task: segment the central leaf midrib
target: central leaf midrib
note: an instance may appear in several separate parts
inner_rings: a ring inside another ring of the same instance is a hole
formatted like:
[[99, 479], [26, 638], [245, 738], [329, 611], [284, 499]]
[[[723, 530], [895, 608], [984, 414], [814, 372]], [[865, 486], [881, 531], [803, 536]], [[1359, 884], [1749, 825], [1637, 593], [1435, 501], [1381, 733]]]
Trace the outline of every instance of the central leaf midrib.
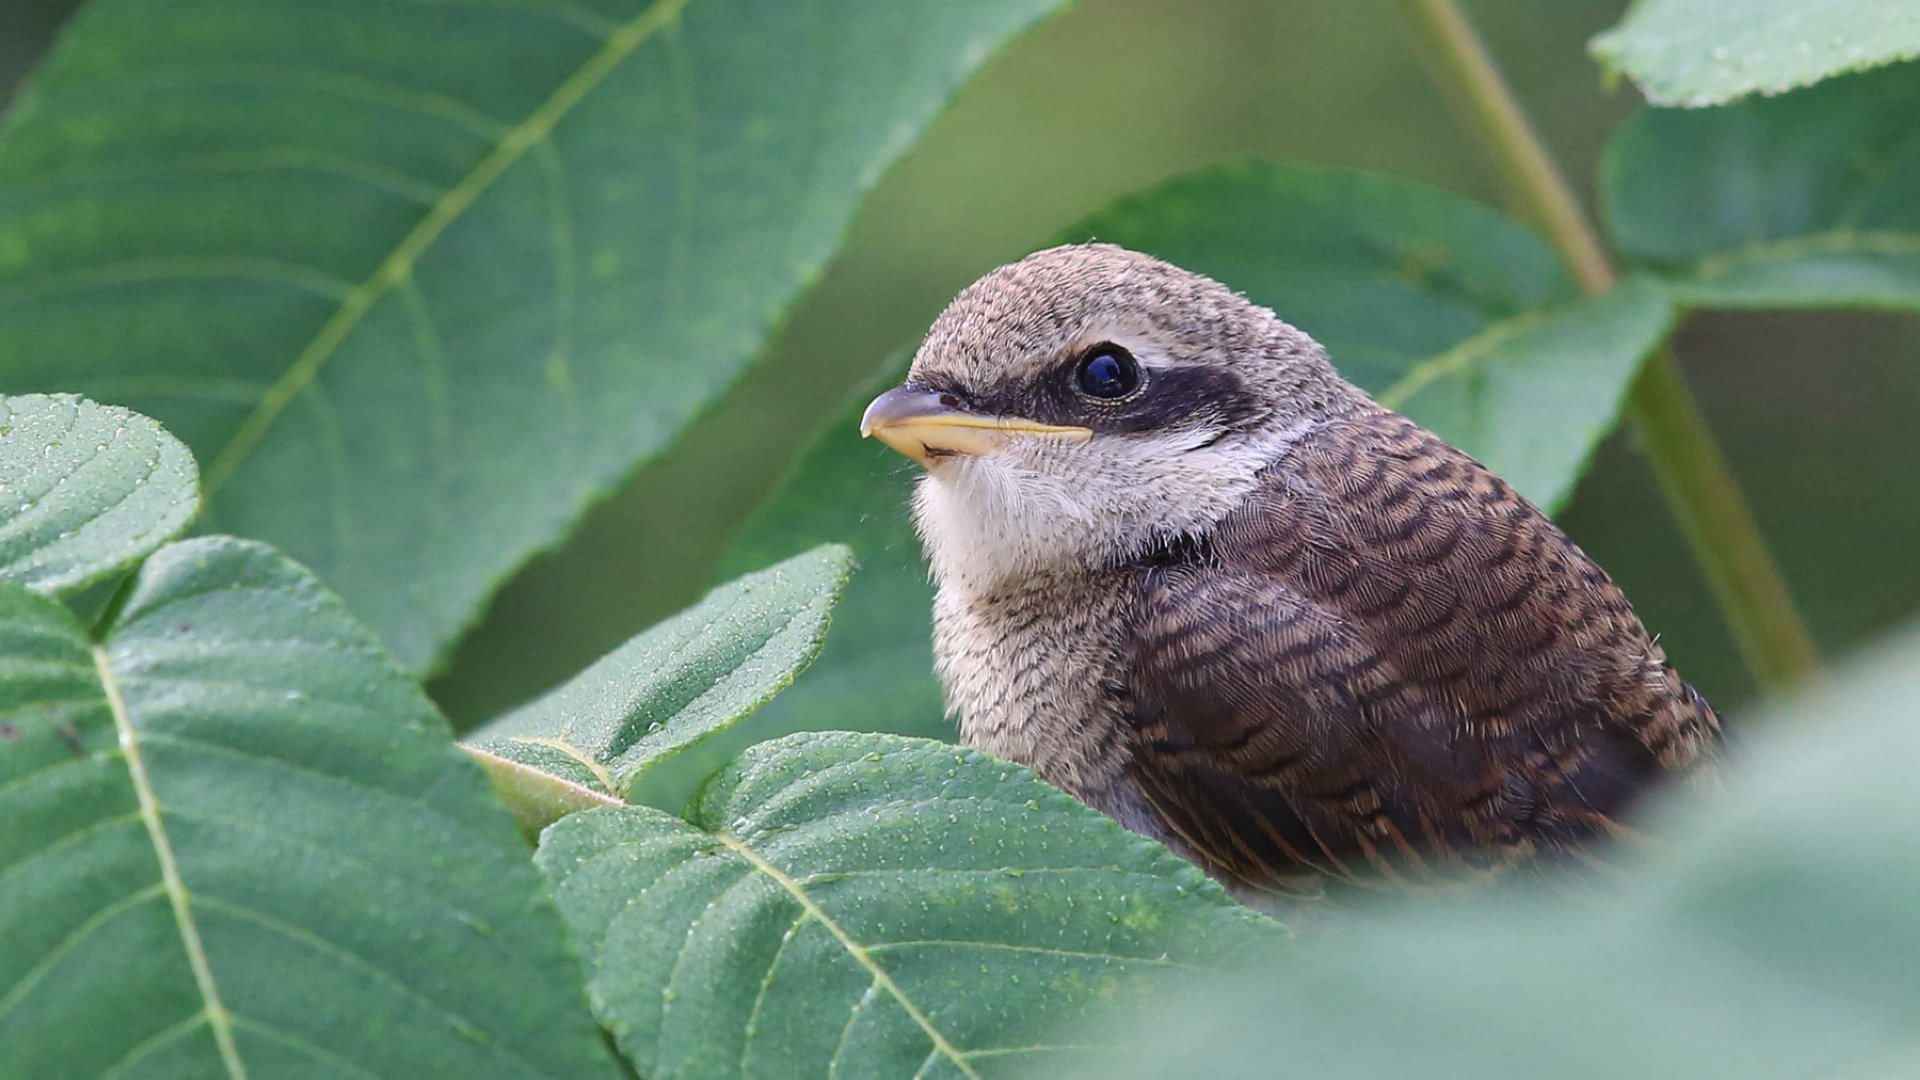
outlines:
[[1374, 398], [1382, 407], [1398, 410], [1410, 399], [1434, 383], [1471, 367], [1520, 334], [1545, 323], [1550, 316], [1564, 310], [1565, 304], [1533, 308], [1487, 324], [1441, 353], [1414, 364]]
[[655, 0], [637, 16], [608, 36], [604, 44], [519, 124], [505, 132], [489, 153], [452, 187], [400, 241], [367, 279], [349, 290], [334, 313], [293, 360], [284, 375], [266, 390], [227, 444], [212, 459], [202, 479], [202, 500], [209, 503], [249, 456], [291, 401], [306, 387], [378, 299], [411, 274], [414, 264], [452, 223], [457, 220], [530, 149], [546, 139], [560, 120], [657, 30], [677, 19], [689, 0]]
[[[811, 605], [786, 612], [776, 625], [758, 624], [758, 633], [739, 634], [737, 627], [724, 623], [733, 613], [724, 613], [672, 648], [651, 674], [652, 684], [635, 697], [633, 704], [645, 706], [620, 724], [604, 753], [611, 763], [640, 748], [708, 697], [765, 651], [811, 609]], [[639, 761], [618, 762], [634, 778], [659, 760], [643, 756]], [[646, 724], [639, 723], [642, 713], [666, 717]], [[722, 649], [698, 651], [718, 639]], [[662, 725], [658, 730], [649, 730], [653, 722]]]
[[140, 816], [148, 832], [161, 873], [161, 877], [208, 1024], [230, 1080], [247, 1080], [247, 1072], [234, 1038], [232, 1018], [222, 1000], [191, 909], [190, 898], [160, 812], [160, 805], [147, 772], [138, 739], [120, 686], [105, 648], [95, 643], [91, 649], [97, 676], [111, 713], [118, 742], [138, 803]]
[[796, 880], [774, 865], [743, 841], [724, 832], [715, 831], [711, 834], [729, 849], [739, 855], [758, 871], [770, 878], [798, 902], [807, 916], [819, 922], [836, 940], [854, 961], [868, 972], [874, 983], [891, 996], [930, 1040], [938, 1053], [950, 1060], [968, 1080], [983, 1080], [965, 1056], [898, 985], [872, 955], [825, 911]]

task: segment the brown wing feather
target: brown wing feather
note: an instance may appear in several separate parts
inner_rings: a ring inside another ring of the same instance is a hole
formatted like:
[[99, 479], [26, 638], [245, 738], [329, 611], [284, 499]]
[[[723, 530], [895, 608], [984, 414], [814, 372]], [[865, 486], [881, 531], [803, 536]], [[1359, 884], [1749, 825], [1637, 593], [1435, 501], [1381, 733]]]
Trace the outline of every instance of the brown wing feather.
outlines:
[[1437, 856], [1495, 863], [1539, 847], [1567, 847], [1600, 832], [1651, 777], [1692, 763], [1710, 748], [1719, 727], [1712, 710], [1676, 676], [1613, 582], [1543, 515], [1479, 464], [1399, 415], [1371, 409], [1327, 425], [1295, 447], [1198, 557], [1143, 571], [1135, 652], [1135, 780], [1172, 831], [1205, 860], [1238, 879], [1267, 885], [1299, 872], [1425, 872]]

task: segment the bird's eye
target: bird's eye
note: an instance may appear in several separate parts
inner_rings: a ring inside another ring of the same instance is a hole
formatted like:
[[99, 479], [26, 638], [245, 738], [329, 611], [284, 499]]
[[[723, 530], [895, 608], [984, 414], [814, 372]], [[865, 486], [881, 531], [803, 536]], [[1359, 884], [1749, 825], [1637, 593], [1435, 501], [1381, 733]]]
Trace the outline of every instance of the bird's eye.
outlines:
[[1111, 399], [1123, 397], [1135, 390], [1140, 382], [1140, 370], [1134, 359], [1125, 349], [1110, 343], [1103, 343], [1090, 348], [1080, 360], [1076, 375], [1077, 385], [1081, 392], [1094, 398]]

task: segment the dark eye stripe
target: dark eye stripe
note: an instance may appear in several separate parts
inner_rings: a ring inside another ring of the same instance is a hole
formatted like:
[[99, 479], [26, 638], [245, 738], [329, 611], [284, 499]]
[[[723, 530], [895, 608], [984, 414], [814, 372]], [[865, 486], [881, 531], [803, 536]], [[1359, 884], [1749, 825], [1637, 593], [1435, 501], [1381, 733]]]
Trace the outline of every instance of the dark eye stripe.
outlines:
[[1147, 385], [1136, 396], [1122, 400], [1092, 400], [1077, 385], [1078, 357], [1072, 361], [1011, 384], [959, 387], [945, 387], [963, 398], [970, 407], [986, 414], [1021, 417], [1056, 425], [1085, 426], [1102, 433], [1139, 433], [1195, 426], [1202, 422], [1238, 427], [1256, 422], [1268, 411], [1238, 372], [1224, 366], [1191, 364], [1156, 367], [1143, 373]]

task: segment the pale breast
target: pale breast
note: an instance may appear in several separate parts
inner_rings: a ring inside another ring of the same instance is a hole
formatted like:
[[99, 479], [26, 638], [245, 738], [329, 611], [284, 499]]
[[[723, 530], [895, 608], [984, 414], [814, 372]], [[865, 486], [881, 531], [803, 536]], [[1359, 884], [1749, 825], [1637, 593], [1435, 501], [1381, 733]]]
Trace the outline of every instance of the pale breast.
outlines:
[[1123, 674], [1124, 635], [1133, 589], [1130, 575], [1117, 574], [1036, 577], [986, 594], [972, 594], [952, 584], [942, 586], [934, 605], [936, 665], [945, 687], [949, 712], [958, 718], [965, 743], [993, 755], [1030, 766], [1049, 782], [1096, 806], [1125, 773], [1129, 752], [1122, 726], [1129, 692]]

